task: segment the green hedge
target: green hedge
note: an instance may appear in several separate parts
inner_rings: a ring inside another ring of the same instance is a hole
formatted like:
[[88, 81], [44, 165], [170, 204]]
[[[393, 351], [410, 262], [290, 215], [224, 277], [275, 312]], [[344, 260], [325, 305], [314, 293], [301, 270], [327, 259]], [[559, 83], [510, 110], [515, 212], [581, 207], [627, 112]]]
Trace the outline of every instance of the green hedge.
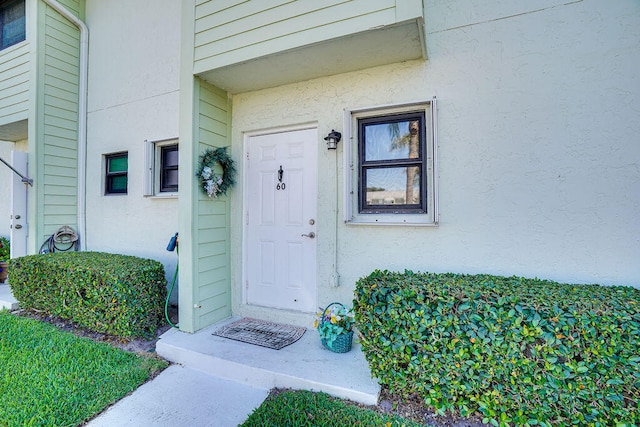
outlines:
[[22, 308], [33, 309], [66, 319], [92, 330], [123, 337], [141, 336], [146, 337], [153, 335], [163, 319], [163, 306], [166, 295], [166, 283], [163, 265], [157, 261], [130, 256], [95, 252], [58, 252], [17, 258], [10, 261], [9, 269], [11, 277], [10, 284], [13, 293]]
[[640, 290], [631, 287], [563, 284], [545, 280], [479, 275], [397, 273], [376, 271], [356, 283], [354, 310], [364, 352], [374, 376], [393, 391], [408, 396], [417, 394], [439, 413], [459, 413], [464, 416], [481, 414], [485, 421], [495, 425], [639, 425], [640, 419]]

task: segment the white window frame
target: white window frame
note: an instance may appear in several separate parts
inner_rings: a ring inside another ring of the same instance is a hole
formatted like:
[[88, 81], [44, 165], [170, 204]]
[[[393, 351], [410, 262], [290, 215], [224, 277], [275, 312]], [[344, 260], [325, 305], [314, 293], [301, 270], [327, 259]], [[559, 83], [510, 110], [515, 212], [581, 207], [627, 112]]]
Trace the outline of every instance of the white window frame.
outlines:
[[[344, 110], [344, 150], [343, 154], [344, 188], [343, 194], [344, 218], [345, 223], [349, 225], [414, 226], [424, 226], [437, 227], [439, 219], [438, 186], [438, 167], [437, 108], [436, 97], [429, 100]], [[424, 112], [426, 121], [426, 148], [427, 156], [425, 160], [426, 166], [427, 214], [359, 213], [358, 200], [359, 183], [358, 178], [359, 169], [358, 144], [358, 119], [390, 115], [410, 112]]]
[[178, 197], [178, 192], [161, 192], [160, 189], [161, 155], [161, 149], [166, 146], [179, 144], [178, 138], [172, 138], [168, 139], [152, 141], [145, 140], [145, 166], [144, 189], [144, 197], [173, 198]]

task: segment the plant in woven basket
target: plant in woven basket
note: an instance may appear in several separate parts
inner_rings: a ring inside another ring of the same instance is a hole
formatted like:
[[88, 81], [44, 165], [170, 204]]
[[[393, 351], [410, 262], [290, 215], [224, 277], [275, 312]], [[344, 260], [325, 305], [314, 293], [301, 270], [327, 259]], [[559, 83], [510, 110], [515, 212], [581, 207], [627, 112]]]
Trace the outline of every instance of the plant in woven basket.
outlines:
[[342, 304], [338, 303], [331, 303], [323, 310], [318, 312], [318, 316], [313, 325], [318, 331], [323, 345], [334, 352], [348, 352], [351, 348], [351, 341], [353, 336], [354, 314]]

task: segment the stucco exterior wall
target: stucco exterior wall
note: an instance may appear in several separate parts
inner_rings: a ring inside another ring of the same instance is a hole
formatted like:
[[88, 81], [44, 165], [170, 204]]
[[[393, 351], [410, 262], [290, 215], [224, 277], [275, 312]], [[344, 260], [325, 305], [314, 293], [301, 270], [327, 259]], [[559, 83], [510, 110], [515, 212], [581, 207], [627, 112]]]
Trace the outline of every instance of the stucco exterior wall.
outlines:
[[[562, 5], [552, 1], [543, 2], [534, 10], [514, 10], [504, 2], [497, 2], [490, 14], [484, 8], [449, 7], [449, 2], [425, 1], [428, 46], [430, 60], [408, 62], [233, 96], [233, 154], [241, 159], [245, 132], [316, 122], [319, 133], [318, 303], [321, 307], [334, 300], [351, 303], [355, 280], [377, 269], [496, 274], [546, 278], [565, 282], [640, 285], [640, 221], [640, 148], [637, 116], [640, 109], [640, 80], [632, 64], [640, 64], [640, 7], [632, 0], [611, 3], [589, 0]], [[343, 130], [343, 110], [438, 98], [440, 223], [438, 228], [399, 226], [346, 226], [342, 221], [343, 176], [341, 143], [337, 151], [328, 151], [322, 138], [333, 128]], [[242, 247], [242, 223], [238, 214], [232, 217], [234, 308], [236, 312], [275, 317], [269, 310], [243, 306], [241, 281]], [[232, 202], [232, 212], [242, 212], [242, 171]], [[339, 287], [330, 286], [335, 250], [338, 254]], [[310, 317], [289, 313], [276, 317], [303, 323]]]
[[[121, 253], [151, 258], [164, 263], [168, 280], [173, 278], [177, 260], [176, 252], [166, 252], [168, 241], [178, 229], [178, 197], [144, 197], [145, 140], [153, 141], [178, 138], [180, 36], [181, 3], [170, 0], [110, 0], [88, 0], [86, 6], [86, 20], [90, 35], [89, 72], [87, 175], [87, 234], [85, 241], [87, 250]], [[128, 194], [104, 196], [104, 154], [128, 150]]]

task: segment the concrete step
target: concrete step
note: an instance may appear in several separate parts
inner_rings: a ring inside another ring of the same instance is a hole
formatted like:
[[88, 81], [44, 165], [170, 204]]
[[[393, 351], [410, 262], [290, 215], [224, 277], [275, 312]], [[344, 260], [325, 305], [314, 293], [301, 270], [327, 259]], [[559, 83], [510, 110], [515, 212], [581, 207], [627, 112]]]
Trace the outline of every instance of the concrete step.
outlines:
[[334, 396], [369, 405], [377, 404], [381, 388], [371, 374], [359, 344], [355, 340], [351, 352], [341, 354], [335, 353], [323, 348], [316, 330], [307, 330], [301, 339], [295, 343], [280, 350], [275, 350], [232, 340], [212, 335], [213, 330], [237, 319], [228, 320], [201, 330], [194, 334], [189, 334], [173, 329], [162, 335], [156, 346], [156, 352], [167, 360], [228, 380], [261, 388], [289, 388], [322, 391]]
[[12, 311], [18, 309], [18, 301], [14, 298], [12, 293], [8, 284], [0, 284], [0, 309], [7, 309]]

